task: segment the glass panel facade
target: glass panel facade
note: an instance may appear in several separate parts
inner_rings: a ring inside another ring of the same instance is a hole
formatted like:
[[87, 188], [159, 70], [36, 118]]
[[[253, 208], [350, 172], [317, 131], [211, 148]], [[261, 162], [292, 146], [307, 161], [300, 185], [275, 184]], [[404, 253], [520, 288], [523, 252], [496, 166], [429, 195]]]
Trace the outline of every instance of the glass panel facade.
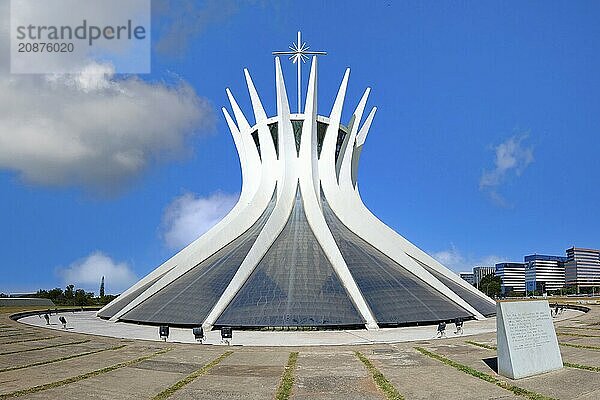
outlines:
[[435, 322], [442, 320], [451, 320], [458, 317], [471, 318], [471, 314], [423, 281], [418, 278], [347, 228], [337, 217], [323, 198], [323, 211], [327, 222], [348, 267], [380, 326]]
[[132, 292], [123, 299], [129, 299], [126, 301], [122, 301], [119, 303], [114, 304], [104, 310], [98, 314], [99, 317], [109, 319], [120, 311], [129, 304], [129, 302], [136, 298], [140, 295], [166, 274], [166, 272], [159, 276]]
[[238, 293], [216, 322], [215, 326], [252, 327], [323, 326], [353, 326], [364, 325], [364, 321], [348, 296], [333, 268], [316, 239], [308, 223], [303, 208], [301, 196], [298, 190], [294, 207], [285, 227]]
[[120, 320], [148, 323], [188, 326], [196, 326], [202, 323], [210, 311], [223, 293], [249, 251], [270, 215], [275, 204], [276, 196], [274, 192], [271, 202], [263, 214], [251, 228], [226, 246], [155, 294], [121, 317]]
[[454, 281], [418, 260], [413, 258], [416, 261], [441, 282], [449, 288], [485, 317], [497, 314], [496, 313], [496, 308], [495, 304], [491, 304]]

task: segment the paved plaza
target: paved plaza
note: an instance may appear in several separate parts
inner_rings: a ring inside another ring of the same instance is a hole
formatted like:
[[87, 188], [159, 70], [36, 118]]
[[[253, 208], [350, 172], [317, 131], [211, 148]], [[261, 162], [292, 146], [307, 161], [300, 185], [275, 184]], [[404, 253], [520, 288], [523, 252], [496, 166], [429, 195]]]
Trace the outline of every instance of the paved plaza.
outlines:
[[[266, 337], [272, 336], [277, 346], [238, 346], [245, 335], [247, 341], [255, 340], [250, 333], [234, 332], [233, 346], [210, 345], [100, 336], [80, 333], [54, 325], [49, 329], [13, 321], [9, 318], [10, 312], [0, 310], [0, 399], [19, 397], [41, 399], [70, 398], [115, 399], [256, 399], [288, 398], [295, 399], [376, 399], [394, 398], [417, 399], [600, 399], [600, 306], [592, 306], [589, 313], [565, 312], [566, 319], [555, 321], [565, 368], [559, 371], [520, 380], [511, 380], [496, 375], [495, 333], [490, 331], [455, 337], [450, 324], [446, 339], [431, 339], [435, 330], [432, 326], [407, 329], [406, 341], [402, 341], [400, 330], [394, 334], [398, 342], [349, 345], [283, 346], [290, 337], [269, 332], [259, 332]], [[89, 312], [65, 314], [71, 328], [85, 320]], [[426, 337], [415, 341], [416, 332], [426, 332]], [[332, 332], [305, 332], [309, 334], [327, 334]], [[44, 323], [38, 316], [30, 317]], [[352, 334], [343, 331], [340, 336]], [[51, 322], [57, 323], [53, 314]]]

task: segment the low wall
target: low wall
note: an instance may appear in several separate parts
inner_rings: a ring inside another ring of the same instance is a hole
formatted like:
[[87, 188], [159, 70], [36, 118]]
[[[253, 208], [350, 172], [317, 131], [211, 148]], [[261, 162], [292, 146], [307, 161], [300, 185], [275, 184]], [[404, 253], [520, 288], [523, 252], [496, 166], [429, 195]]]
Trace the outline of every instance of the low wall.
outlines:
[[71, 313], [83, 311], [99, 311], [102, 307], [87, 307], [85, 308], [80, 307], [76, 308], [63, 308], [57, 309], [57, 308], [41, 310], [27, 311], [17, 313], [10, 315], [10, 319], [17, 321], [18, 319], [29, 316], [40, 315], [47, 313], [49, 310], [49, 314], [54, 314], [71, 312]]
[[55, 305], [50, 299], [42, 298], [20, 298], [17, 297], [13, 298], [0, 298], [0, 307], [11, 307], [32, 306], [56, 307]]

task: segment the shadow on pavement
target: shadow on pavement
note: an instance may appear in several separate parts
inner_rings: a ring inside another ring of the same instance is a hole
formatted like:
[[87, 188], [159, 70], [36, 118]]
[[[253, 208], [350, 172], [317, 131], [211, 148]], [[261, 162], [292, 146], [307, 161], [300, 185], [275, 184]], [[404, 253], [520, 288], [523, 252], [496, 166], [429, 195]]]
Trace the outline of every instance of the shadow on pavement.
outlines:
[[487, 358], [482, 360], [486, 365], [496, 373], [498, 373], [498, 366], [497, 357], [490, 357], [492, 358]]

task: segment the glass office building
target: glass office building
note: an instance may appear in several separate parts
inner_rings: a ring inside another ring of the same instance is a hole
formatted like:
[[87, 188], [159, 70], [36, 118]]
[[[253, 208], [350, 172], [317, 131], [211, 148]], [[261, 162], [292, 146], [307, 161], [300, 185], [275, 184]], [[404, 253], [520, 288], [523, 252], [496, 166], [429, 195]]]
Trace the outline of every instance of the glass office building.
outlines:
[[591, 287], [600, 286], [600, 250], [573, 247], [566, 250], [565, 275], [566, 285], [570, 286], [585, 287]]
[[525, 282], [527, 291], [547, 292], [561, 290], [565, 285], [565, 265], [566, 257], [546, 255], [533, 254], [524, 257], [525, 269]]
[[525, 263], [509, 262], [504, 262], [495, 264], [495, 275], [501, 278], [501, 291], [505, 296], [511, 292], [522, 293], [525, 291]]

